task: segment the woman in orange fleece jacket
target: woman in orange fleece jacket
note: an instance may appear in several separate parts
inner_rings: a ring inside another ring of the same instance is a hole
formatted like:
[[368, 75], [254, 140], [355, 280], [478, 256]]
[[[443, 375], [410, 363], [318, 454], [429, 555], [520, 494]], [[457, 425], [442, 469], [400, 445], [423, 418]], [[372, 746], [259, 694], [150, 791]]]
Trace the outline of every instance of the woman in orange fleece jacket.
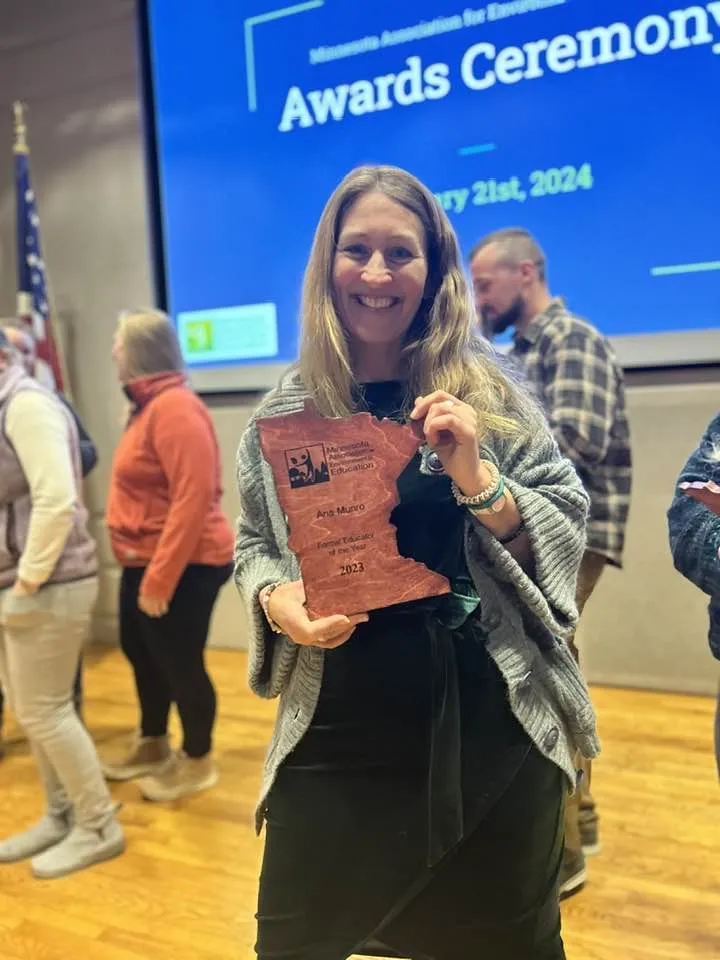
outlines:
[[[133, 669], [140, 706], [140, 736], [123, 762], [104, 766], [107, 778], [121, 781], [139, 777], [141, 792], [149, 800], [167, 801], [206, 789], [218, 782], [212, 755], [212, 735], [216, 711], [216, 694], [205, 665], [205, 650], [212, 611], [220, 589], [232, 572], [233, 533], [221, 509], [221, 466], [217, 439], [208, 410], [186, 383], [181, 352], [174, 329], [166, 315], [152, 310], [121, 315], [112, 351], [120, 380], [133, 408], [113, 460], [106, 518], [114, 554], [122, 568], [120, 591], [120, 635], [122, 648]], [[177, 754], [171, 753], [167, 735], [168, 714], [173, 701], [177, 706], [183, 729], [183, 749]]]

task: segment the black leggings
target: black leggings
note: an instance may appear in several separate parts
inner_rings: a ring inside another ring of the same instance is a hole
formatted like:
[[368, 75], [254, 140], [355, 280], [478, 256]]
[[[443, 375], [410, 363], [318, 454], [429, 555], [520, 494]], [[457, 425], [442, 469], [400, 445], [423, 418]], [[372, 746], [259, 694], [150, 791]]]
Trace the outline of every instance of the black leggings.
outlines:
[[229, 578], [232, 566], [189, 565], [182, 574], [166, 615], [156, 618], [147, 616], [138, 608], [138, 591], [144, 572], [144, 568], [124, 568], [120, 588], [120, 636], [122, 649], [133, 668], [141, 713], [141, 732], [143, 737], [157, 737], [166, 735], [171, 703], [177, 704], [184, 735], [183, 750], [191, 758], [201, 758], [211, 751], [216, 709], [216, 693], [206, 669], [204, 655], [212, 612], [220, 588]]

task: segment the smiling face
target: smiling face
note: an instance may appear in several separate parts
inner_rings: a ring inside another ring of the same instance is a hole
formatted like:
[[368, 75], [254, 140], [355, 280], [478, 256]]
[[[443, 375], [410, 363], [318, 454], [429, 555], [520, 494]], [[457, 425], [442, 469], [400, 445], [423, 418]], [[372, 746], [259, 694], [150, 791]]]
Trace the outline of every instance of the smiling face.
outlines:
[[407, 208], [378, 192], [370, 192], [361, 196], [348, 210], [341, 224], [333, 266], [333, 296], [340, 319], [351, 343], [366, 345], [395, 347], [401, 344], [419, 308], [426, 286], [428, 275], [425, 231], [419, 218]]

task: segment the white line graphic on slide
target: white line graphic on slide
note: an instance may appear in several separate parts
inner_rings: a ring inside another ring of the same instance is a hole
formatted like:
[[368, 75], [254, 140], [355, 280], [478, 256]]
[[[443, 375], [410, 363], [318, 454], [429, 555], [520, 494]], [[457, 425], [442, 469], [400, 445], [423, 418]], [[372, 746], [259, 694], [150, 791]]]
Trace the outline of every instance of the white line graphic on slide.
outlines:
[[720, 271], [720, 260], [716, 261], [710, 261], [673, 265], [653, 267], [650, 271], [651, 275], [655, 277], [676, 275], [715, 271]]
[[257, 95], [255, 69], [254, 44], [253, 30], [258, 25], [298, 14], [324, 6], [324, 0], [308, 0], [305, 2], [248, 18], [244, 22], [245, 48], [248, 108], [251, 112], [257, 111]]

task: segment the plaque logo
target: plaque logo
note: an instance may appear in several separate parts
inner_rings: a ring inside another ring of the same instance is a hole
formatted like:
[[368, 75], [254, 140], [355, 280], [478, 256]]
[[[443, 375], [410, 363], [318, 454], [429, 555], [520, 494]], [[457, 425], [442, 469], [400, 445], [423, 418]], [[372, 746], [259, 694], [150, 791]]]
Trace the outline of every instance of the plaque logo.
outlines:
[[312, 486], [330, 481], [330, 475], [324, 445], [319, 443], [285, 451], [285, 457], [290, 487], [294, 489]]

